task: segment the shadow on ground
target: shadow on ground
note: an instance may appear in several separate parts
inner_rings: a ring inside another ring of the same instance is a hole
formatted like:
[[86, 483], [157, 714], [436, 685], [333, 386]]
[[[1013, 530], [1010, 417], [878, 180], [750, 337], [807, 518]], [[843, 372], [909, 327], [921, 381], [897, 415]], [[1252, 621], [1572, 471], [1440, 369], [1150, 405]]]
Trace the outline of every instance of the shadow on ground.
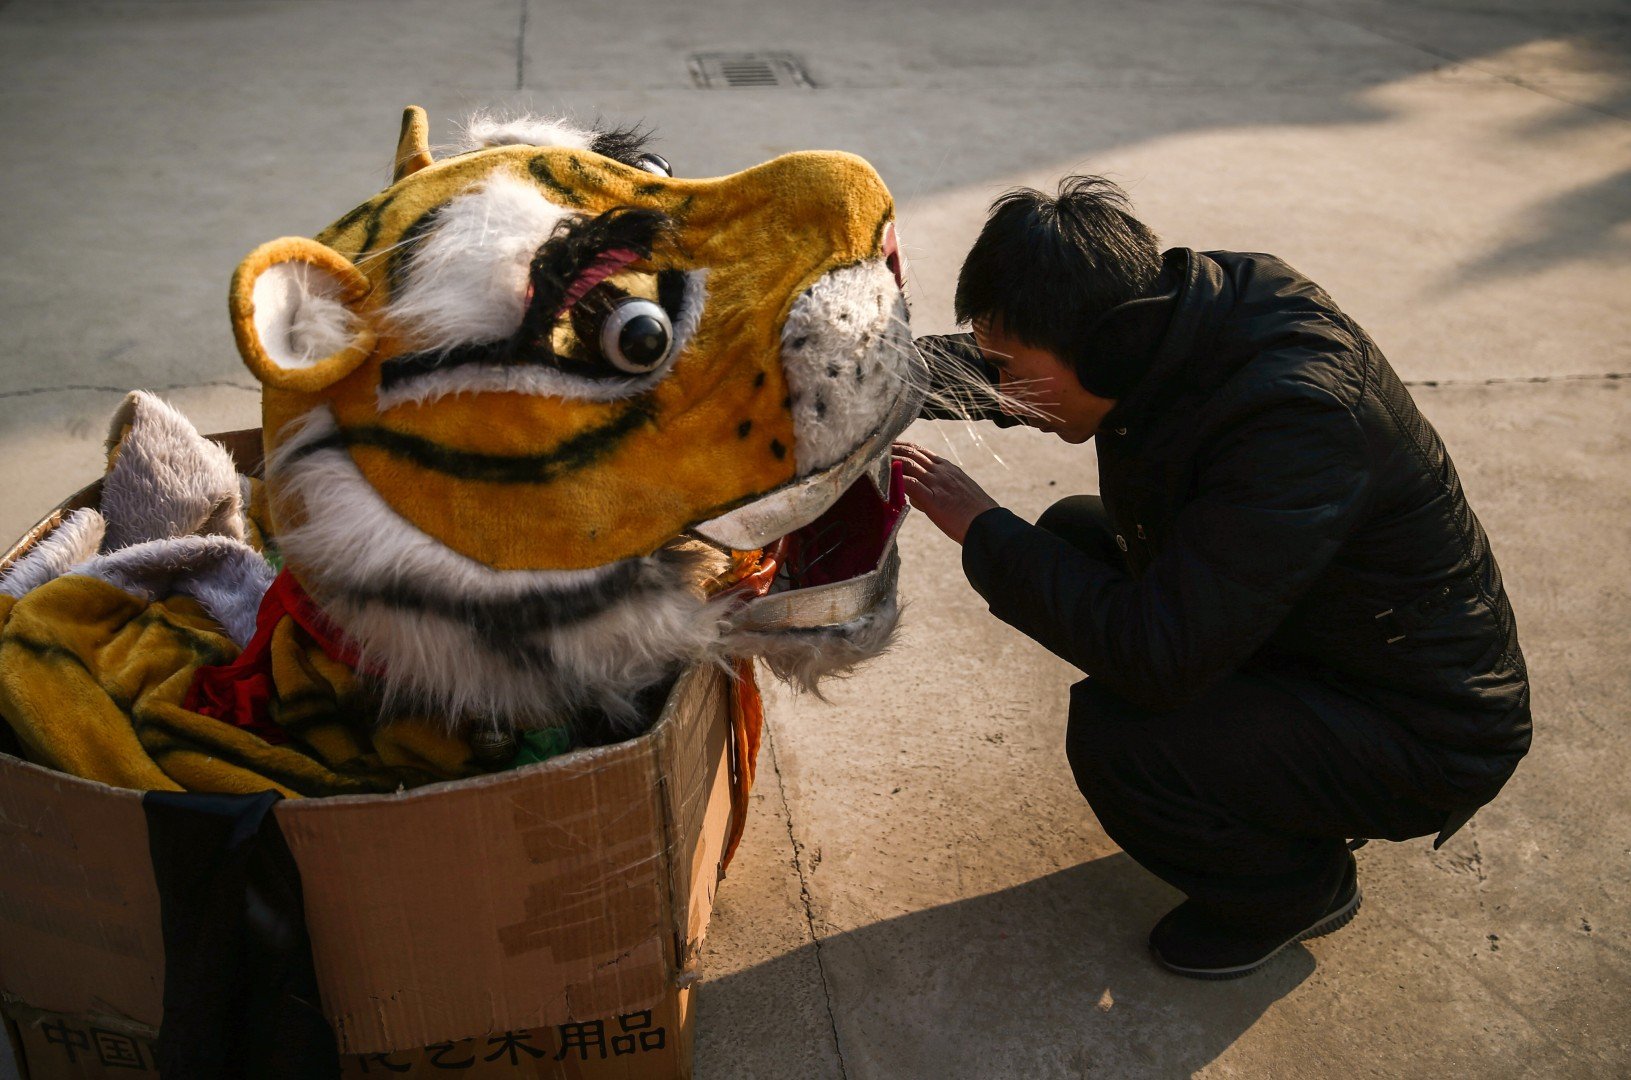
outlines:
[[[1222, 984], [1174, 977], [1156, 968], [1146, 952], [1145, 936], [1151, 923], [1179, 897], [1121, 853], [1091, 861], [1008, 889], [915, 912], [842, 933], [702, 986], [701, 994], [710, 1023], [752, 1013], [811, 964], [813, 952], [825, 974], [844, 1075], [854, 1078], [942, 1078], [947, 1061], [957, 1061], [957, 1076], [1046, 1076], [1189, 1077], [1233, 1044], [1272, 1004], [1292, 991], [1315, 970], [1313, 955], [1296, 945], [1252, 978]], [[729, 1066], [715, 1058], [708, 1076], [772, 1076], [780, 1049], [735, 1043]]]

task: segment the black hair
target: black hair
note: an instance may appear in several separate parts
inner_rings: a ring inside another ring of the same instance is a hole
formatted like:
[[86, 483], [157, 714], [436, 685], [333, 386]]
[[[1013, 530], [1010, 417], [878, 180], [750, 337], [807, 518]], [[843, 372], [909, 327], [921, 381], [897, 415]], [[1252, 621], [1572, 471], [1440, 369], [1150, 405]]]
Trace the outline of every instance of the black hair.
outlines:
[[643, 128], [637, 124], [596, 129], [589, 148], [592, 152], [637, 168], [641, 167], [640, 156], [645, 152], [653, 134], [652, 130]]
[[1104, 311], [1148, 294], [1160, 276], [1162, 260], [1155, 234], [1131, 214], [1126, 192], [1102, 176], [1074, 175], [1063, 178], [1054, 197], [1032, 188], [1010, 189], [991, 204], [988, 219], [961, 267], [954, 302], [958, 323], [995, 322], [1002, 331], [1031, 347], [1046, 349], [1075, 365], [1085, 386], [1090, 382], [1083, 369], [1090, 332]]
[[557, 224], [551, 236], [533, 257], [529, 271], [533, 297], [518, 334], [525, 340], [545, 338], [558, 313], [559, 305], [576, 279], [607, 251], [620, 248], [632, 250], [642, 258], [650, 258], [654, 250], [670, 233], [673, 221], [661, 212], [643, 208], [615, 207], [594, 217], [585, 215], [569, 216]]

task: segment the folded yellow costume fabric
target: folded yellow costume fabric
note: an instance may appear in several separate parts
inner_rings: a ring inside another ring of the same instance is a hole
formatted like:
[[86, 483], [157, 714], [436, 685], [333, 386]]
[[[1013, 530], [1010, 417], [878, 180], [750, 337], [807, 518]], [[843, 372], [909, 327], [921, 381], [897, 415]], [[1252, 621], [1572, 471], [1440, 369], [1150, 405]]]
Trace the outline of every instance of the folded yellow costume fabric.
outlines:
[[19, 599], [0, 595], [0, 710], [33, 760], [80, 777], [138, 790], [179, 790], [244, 793], [275, 789], [290, 797], [381, 792], [484, 772], [467, 743], [427, 723], [400, 721], [372, 731], [376, 715], [363, 699], [352, 671], [327, 656], [288, 618], [274, 632], [271, 718], [291, 739], [277, 746], [245, 730], [181, 707], [197, 668], [231, 661], [240, 651], [194, 599], [176, 594], [150, 604], [103, 580], [71, 574], [47, 582]]
[[[99, 506], [72, 516], [0, 579], [0, 711], [36, 762], [128, 788], [317, 795], [380, 791], [475, 774], [525, 733], [568, 729], [591, 716], [621, 739], [654, 719], [642, 696], [687, 664], [757, 654], [808, 686], [885, 648], [897, 615], [892, 586], [827, 624], [735, 630], [736, 599], [769, 588], [776, 569], [755, 550], [814, 522], [915, 412], [916, 384], [891, 195], [871, 165], [847, 153], [796, 153], [712, 180], [679, 178], [629, 132], [590, 131], [529, 119], [473, 126], [473, 145], [438, 161], [429, 153], [423, 112], [407, 110], [391, 185], [311, 239], [285, 238], [260, 246], [239, 265], [228, 298], [240, 354], [262, 387], [265, 487], [238, 474], [233, 459], [156, 398], [132, 394], [113, 421]], [[345, 643], [324, 641], [315, 623], [262, 606], [277, 562]], [[748, 664], [738, 664], [739, 789], [751, 782], [757, 696]], [[856, 569], [890, 566], [886, 481], [873, 505]]]

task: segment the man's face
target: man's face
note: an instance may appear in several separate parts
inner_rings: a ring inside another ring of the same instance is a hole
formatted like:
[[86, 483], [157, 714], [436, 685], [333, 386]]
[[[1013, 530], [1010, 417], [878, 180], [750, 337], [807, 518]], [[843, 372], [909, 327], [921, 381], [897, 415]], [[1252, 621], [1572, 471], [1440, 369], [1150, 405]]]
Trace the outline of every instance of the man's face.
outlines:
[[998, 372], [998, 387], [1007, 398], [1018, 399], [1034, 411], [1023, 411], [1003, 405], [1003, 411], [1015, 416], [1028, 425], [1054, 434], [1067, 443], [1077, 444], [1085, 442], [1096, 434], [1101, 421], [1116, 401], [1094, 395], [1082, 386], [1071, 365], [1049, 350], [1032, 347], [1004, 333], [999, 322], [982, 320], [975, 323], [973, 331], [976, 344]]

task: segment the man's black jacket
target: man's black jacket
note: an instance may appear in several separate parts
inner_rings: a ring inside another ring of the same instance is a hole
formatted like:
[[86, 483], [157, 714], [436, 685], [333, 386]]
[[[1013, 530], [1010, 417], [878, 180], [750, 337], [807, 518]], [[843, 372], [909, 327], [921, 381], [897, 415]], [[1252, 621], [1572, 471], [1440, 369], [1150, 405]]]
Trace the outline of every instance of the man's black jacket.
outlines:
[[[1319, 287], [1271, 255], [1176, 249], [1164, 257], [1180, 291], [1147, 371], [1105, 419], [1096, 437], [1100, 491], [1128, 565], [1107, 565], [1001, 508], [979, 515], [966, 535], [964, 571], [995, 614], [1138, 706], [1161, 710], [1204, 697], [1210, 685], [1243, 668], [1282, 677], [1356, 752], [1432, 804], [1453, 810], [1480, 805], [1501, 788], [1530, 744], [1529, 688], [1512, 613], [1493, 554], [1442, 443], [1374, 343]], [[970, 336], [920, 339], [931, 362], [936, 346], [979, 364]]]

